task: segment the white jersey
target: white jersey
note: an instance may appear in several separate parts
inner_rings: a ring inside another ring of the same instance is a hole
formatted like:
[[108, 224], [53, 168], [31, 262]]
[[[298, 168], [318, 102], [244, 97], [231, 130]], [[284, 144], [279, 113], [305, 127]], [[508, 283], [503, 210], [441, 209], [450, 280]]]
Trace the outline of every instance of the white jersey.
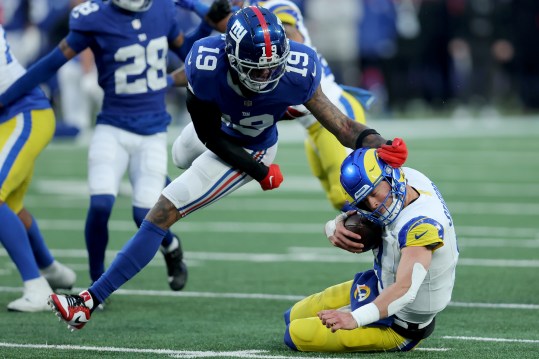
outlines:
[[[300, 32], [304, 40], [304, 44], [312, 48], [316, 51], [316, 49], [312, 44], [308, 31], [304, 24], [303, 18], [300, 9], [293, 2], [286, 0], [269, 0], [259, 2], [258, 5], [268, 9], [273, 13], [285, 24], [293, 26]], [[322, 75], [320, 84], [324, 93], [332, 103], [338, 107], [341, 111], [346, 113], [340, 102], [340, 98], [342, 94], [343, 90], [336, 82], [333, 74], [327, 62], [321, 54], [317, 51], [318, 57], [322, 66]], [[295, 119], [299, 122], [306, 128], [310, 127], [316, 120], [312, 114]], [[302, 105], [293, 107], [302, 112], [308, 112], [308, 110]]]
[[0, 27], [0, 94], [5, 92], [16, 80], [24, 74], [26, 70], [22, 66], [13, 55], [9, 45], [6, 39], [6, 34], [4, 29], [1, 24]]
[[403, 168], [408, 184], [420, 193], [420, 197], [404, 208], [393, 223], [385, 228], [381, 247], [373, 251], [375, 258], [374, 268], [379, 280], [380, 291], [394, 283], [403, 248], [409, 246], [425, 246], [434, 250], [431, 265], [414, 301], [395, 314], [401, 319], [413, 323], [424, 323], [430, 321], [435, 315], [446, 307], [450, 301], [455, 278], [455, 270], [459, 255], [454, 224], [448, 209], [440, 193], [432, 181], [420, 172], [410, 168]]

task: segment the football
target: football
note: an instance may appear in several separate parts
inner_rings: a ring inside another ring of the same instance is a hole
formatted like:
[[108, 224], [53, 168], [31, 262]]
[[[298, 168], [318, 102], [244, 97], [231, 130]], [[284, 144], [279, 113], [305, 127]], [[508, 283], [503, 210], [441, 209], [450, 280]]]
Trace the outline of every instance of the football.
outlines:
[[[381, 242], [383, 229], [382, 227], [368, 220], [364, 217], [357, 213], [347, 218], [344, 223], [345, 228], [361, 236], [361, 240], [357, 241], [364, 245], [363, 252], [371, 250], [374, 248], [379, 246]], [[351, 238], [351, 240], [356, 241], [356, 240]]]

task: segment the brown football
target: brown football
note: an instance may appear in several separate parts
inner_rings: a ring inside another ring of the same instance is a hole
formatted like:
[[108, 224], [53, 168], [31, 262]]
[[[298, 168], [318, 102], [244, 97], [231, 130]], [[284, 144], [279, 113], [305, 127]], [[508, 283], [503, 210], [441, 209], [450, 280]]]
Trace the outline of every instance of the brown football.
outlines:
[[[370, 221], [364, 217], [358, 214], [354, 214], [345, 220], [344, 225], [347, 229], [361, 236], [361, 240], [358, 241], [364, 245], [363, 252], [371, 250], [381, 244], [383, 228], [380, 226]], [[354, 238], [350, 240], [356, 241]]]

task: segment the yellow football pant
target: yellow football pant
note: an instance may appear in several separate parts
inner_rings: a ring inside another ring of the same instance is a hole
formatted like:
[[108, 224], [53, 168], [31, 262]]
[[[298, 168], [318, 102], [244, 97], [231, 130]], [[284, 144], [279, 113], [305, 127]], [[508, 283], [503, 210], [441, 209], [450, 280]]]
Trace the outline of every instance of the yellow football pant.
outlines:
[[316, 314], [321, 310], [341, 308], [350, 305], [350, 291], [353, 281], [349, 281], [328, 288], [321, 292], [312, 295], [298, 302], [290, 310], [290, 324], [288, 328], [288, 334], [298, 350], [306, 352], [357, 352], [388, 351], [409, 350], [417, 345], [418, 341], [412, 341], [401, 336], [388, 327], [363, 327], [352, 330], [338, 330], [334, 333], [322, 323]]
[[[335, 209], [340, 210], [346, 201], [344, 192], [340, 183], [340, 168], [343, 161], [348, 153], [346, 148], [339, 142], [335, 136], [317, 122], [316, 122], [307, 129], [308, 136], [304, 143], [307, 158], [312, 172], [319, 180], [329, 200]], [[347, 109], [347, 115], [359, 123], [365, 124], [365, 114], [363, 108], [357, 99], [343, 90], [342, 101]]]
[[19, 213], [23, 207], [23, 200], [32, 178], [35, 161], [39, 154], [51, 140], [53, 136], [55, 128], [55, 119], [53, 111], [49, 109], [40, 110], [26, 111], [18, 114], [9, 120], [0, 124], [0, 200], [6, 203], [15, 213]]

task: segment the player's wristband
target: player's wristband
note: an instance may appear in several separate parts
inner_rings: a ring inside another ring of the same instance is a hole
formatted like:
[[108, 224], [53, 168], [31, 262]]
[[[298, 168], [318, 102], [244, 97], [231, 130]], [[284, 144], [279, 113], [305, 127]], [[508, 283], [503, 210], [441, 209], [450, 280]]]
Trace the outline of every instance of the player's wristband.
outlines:
[[380, 313], [376, 305], [372, 302], [365, 305], [351, 312], [352, 315], [358, 325], [358, 327], [362, 327], [369, 324], [376, 322], [380, 319]]
[[357, 138], [355, 144], [356, 149], [362, 148], [363, 146], [363, 140], [368, 136], [372, 134], [376, 134], [379, 135], [379, 133], [374, 129], [370, 129], [370, 128], [362, 131]]

